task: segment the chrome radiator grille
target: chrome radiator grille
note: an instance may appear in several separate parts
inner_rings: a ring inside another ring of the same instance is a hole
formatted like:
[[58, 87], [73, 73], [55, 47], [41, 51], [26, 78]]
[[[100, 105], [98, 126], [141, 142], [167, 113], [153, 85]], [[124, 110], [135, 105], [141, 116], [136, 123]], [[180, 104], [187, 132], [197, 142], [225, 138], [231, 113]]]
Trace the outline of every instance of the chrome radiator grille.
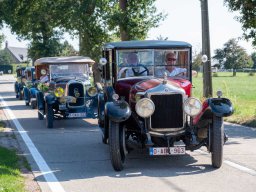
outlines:
[[82, 83], [71, 83], [70, 85], [69, 83], [68, 90], [68, 96], [71, 96], [76, 98], [76, 103], [69, 103], [69, 107], [78, 107], [83, 106], [85, 105], [85, 101], [84, 97], [85, 97], [84, 91], [84, 87]]
[[183, 102], [182, 95], [180, 94], [171, 94], [167, 95], [151, 95], [151, 100], [154, 102], [155, 106], [155, 111], [151, 117], [151, 128], [156, 129], [177, 128], [183, 127]]

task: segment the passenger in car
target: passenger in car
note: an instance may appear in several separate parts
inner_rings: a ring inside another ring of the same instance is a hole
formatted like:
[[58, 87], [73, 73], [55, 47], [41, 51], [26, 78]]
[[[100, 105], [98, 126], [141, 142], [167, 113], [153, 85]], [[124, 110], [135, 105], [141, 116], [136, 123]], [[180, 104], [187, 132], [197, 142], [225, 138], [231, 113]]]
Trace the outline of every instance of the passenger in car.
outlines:
[[147, 69], [145, 67], [141, 67], [139, 64], [139, 60], [138, 55], [134, 52], [128, 53], [125, 66], [121, 68], [118, 74], [118, 77], [121, 78], [137, 76], [147, 76], [148, 74]]
[[156, 70], [155, 75], [160, 77], [164, 76], [165, 73], [167, 73], [167, 76], [171, 77], [172, 76], [177, 76], [182, 74], [183, 75], [185, 74], [187, 70], [186, 68], [181, 68], [176, 66], [175, 67], [177, 58], [175, 53], [173, 52], [167, 52], [165, 55], [165, 64], [166, 64], [165, 68], [161, 68]]
[[41, 76], [39, 81], [42, 83], [45, 83], [49, 81], [49, 79], [48, 75], [49, 75], [47, 70], [42, 70], [41, 72]]

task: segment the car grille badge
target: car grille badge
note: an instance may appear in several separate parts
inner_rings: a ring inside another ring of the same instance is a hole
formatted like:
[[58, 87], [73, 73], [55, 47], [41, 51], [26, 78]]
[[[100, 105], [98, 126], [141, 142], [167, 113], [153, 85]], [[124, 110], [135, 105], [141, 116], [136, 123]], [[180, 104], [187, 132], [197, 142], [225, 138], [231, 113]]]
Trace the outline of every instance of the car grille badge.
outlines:
[[75, 88], [74, 91], [74, 95], [76, 98], [80, 97], [80, 94], [77, 88]]

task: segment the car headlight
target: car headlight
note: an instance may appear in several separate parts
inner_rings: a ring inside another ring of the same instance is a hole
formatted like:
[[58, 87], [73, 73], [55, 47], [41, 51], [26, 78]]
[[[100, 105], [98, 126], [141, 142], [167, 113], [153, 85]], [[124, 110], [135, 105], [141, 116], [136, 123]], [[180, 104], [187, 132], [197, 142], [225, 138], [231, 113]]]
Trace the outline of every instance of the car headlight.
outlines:
[[97, 95], [97, 91], [96, 87], [90, 87], [87, 91], [88, 95], [91, 97], [93, 97]]
[[150, 116], [154, 113], [155, 109], [155, 105], [154, 105], [153, 101], [147, 98], [142, 98], [144, 99], [140, 99], [136, 104], [135, 109], [138, 115], [144, 118], [146, 118]]
[[64, 89], [61, 87], [57, 87], [54, 91], [54, 95], [57, 97], [63, 97], [64, 95]]
[[192, 116], [192, 117], [197, 115], [201, 112], [202, 108], [202, 103], [197, 99], [192, 97], [187, 99], [186, 99], [184, 103], [184, 110], [187, 115]]

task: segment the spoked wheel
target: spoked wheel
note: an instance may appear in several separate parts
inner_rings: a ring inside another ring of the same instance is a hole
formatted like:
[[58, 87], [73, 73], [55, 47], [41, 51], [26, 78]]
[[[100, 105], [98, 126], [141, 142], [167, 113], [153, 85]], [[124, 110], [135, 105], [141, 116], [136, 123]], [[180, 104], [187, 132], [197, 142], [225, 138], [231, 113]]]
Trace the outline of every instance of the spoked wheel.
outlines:
[[53, 110], [52, 105], [48, 104], [47, 103], [46, 116], [46, 127], [49, 128], [53, 128], [54, 113]]
[[110, 122], [109, 131], [109, 139], [110, 153], [110, 157], [112, 165], [115, 171], [119, 171], [123, 170], [124, 167], [125, 157], [127, 153], [127, 151], [125, 145], [125, 131], [123, 127], [120, 123], [112, 122], [114, 121], [108, 121]]
[[211, 154], [212, 166], [215, 168], [220, 168], [222, 164], [223, 160], [223, 154], [224, 136], [224, 132], [223, 119], [222, 117], [218, 117], [214, 115], [213, 118], [212, 124], [210, 127], [210, 136]]
[[44, 119], [44, 115], [40, 112], [38, 110], [38, 118], [39, 120], [43, 120]]
[[102, 141], [104, 144], [108, 144], [109, 140], [109, 120], [107, 115], [105, 113], [104, 118], [104, 126], [103, 124], [104, 128], [104, 131], [102, 137]]
[[20, 90], [19, 95], [19, 100], [22, 100], [23, 98], [22, 92]]
[[31, 103], [31, 107], [32, 109], [36, 109], [37, 108], [37, 104], [36, 100], [32, 100]]

